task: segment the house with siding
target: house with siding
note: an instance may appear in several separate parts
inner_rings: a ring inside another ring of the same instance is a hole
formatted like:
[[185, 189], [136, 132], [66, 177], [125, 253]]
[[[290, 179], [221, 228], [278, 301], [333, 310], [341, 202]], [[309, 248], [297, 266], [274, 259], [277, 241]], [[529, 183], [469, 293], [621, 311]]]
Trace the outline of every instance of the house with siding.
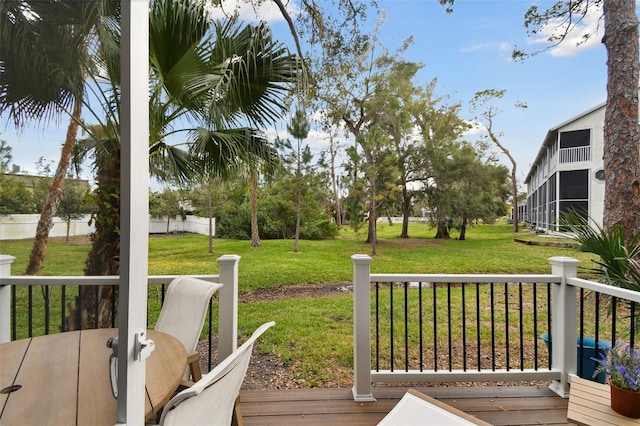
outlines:
[[557, 231], [561, 213], [571, 210], [577, 210], [601, 226], [603, 218], [604, 195], [603, 132], [606, 103], [602, 103], [569, 120], [562, 123], [549, 130], [525, 180], [527, 187], [526, 221], [533, 229], [550, 232]]

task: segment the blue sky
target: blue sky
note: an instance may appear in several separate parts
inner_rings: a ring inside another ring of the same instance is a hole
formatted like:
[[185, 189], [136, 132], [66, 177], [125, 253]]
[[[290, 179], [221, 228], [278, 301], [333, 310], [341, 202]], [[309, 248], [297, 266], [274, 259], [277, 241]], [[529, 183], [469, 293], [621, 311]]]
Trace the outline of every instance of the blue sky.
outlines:
[[[523, 23], [524, 14], [533, 1], [527, 0], [457, 0], [453, 14], [446, 14], [436, 0], [380, 0], [379, 5], [386, 15], [381, 35], [382, 42], [392, 50], [401, 44], [408, 36], [413, 36], [414, 43], [405, 54], [406, 59], [425, 64], [418, 76], [418, 83], [425, 84], [437, 78], [436, 93], [463, 104], [462, 117], [471, 120], [475, 116], [465, 107], [476, 92], [488, 89], [505, 89], [506, 94], [499, 104], [503, 110], [494, 120], [494, 131], [502, 132], [501, 142], [512, 152], [518, 165], [518, 178], [523, 179], [535, 157], [548, 129], [573, 117], [606, 100], [606, 50], [600, 42], [601, 34], [594, 37], [593, 41], [578, 48], [575, 41], [568, 41], [556, 49], [546, 51], [523, 62], [512, 63], [510, 56], [514, 45], [532, 51], [546, 46], [528, 38]], [[3, 120], [0, 135], [12, 147], [13, 163], [20, 165], [23, 170], [34, 171], [36, 162], [41, 155], [57, 163], [66, 125], [64, 120], [59, 127], [52, 125], [43, 131], [31, 126], [18, 136]], [[293, 40], [275, 9], [260, 12], [269, 18], [276, 37], [293, 48]], [[318, 131], [310, 132], [309, 144], [319, 149], [326, 144], [325, 135]], [[282, 124], [268, 133], [286, 137], [286, 125]], [[599, 12], [585, 24], [591, 28], [597, 28]], [[512, 106], [517, 102], [525, 102], [529, 107], [523, 111]], [[469, 134], [466, 138], [471, 141], [479, 139], [478, 134]], [[551, 3], [547, 0], [537, 1], [542, 7]], [[501, 154], [505, 164], [509, 164], [507, 159]]]

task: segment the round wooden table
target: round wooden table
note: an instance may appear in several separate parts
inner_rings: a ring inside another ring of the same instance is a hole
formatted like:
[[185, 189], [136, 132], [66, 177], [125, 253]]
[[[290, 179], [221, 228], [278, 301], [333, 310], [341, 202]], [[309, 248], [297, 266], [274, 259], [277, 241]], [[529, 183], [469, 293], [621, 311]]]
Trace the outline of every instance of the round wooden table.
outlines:
[[[112, 394], [109, 375], [109, 357], [113, 351], [105, 345], [108, 339], [118, 334], [118, 329], [97, 329], [67, 332], [19, 340], [0, 344], [0, 422], [3, 426], [52, 424], [59, 425], [106, 425], [113, 426], [116, 422], [117, 401]], [[146, 360], [146, 384], [145, 421], [153, 418], [158, 410], [164, 406], [174, 394], [185, 372], [187, 361], [185, 348], [179, 340], [167, 334], [149, 330], [146, 337], [155, 341], [155, 349]]]

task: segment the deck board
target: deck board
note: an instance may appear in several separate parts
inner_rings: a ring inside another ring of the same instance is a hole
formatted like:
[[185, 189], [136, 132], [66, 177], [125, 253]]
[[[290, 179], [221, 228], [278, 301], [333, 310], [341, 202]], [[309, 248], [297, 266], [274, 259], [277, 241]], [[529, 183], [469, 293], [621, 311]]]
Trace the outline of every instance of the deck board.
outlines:
[[[382, 419], [400, 399], [408, 387], [374, 387], [373, 392], [376, 402], [353, 402], [351, 389], [298, 389], [276, 390], [242, 390], [240, 398], [240, 405], [245, 425], [334, 425], [374, 425]], [[559, 397], [544, 386], [464, 387], [416, 387], [419, 391], [494, 425], [573, 425], [567, 419], [567, 410], [568, 400]]]

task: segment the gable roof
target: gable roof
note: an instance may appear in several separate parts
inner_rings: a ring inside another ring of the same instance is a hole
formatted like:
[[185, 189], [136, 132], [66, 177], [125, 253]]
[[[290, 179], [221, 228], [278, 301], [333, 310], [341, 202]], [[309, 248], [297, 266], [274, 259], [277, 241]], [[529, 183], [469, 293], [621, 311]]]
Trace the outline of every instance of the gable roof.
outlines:
[[531, 167], [525, 179], [524, 183], [527, 184], [535, 172], [535, 169], [545, 153], [547, 148], [557, 139], [558, 130], [606, 106], [606, 102], [602, 102], [578, 115], [563, 122], [549, 129]]

